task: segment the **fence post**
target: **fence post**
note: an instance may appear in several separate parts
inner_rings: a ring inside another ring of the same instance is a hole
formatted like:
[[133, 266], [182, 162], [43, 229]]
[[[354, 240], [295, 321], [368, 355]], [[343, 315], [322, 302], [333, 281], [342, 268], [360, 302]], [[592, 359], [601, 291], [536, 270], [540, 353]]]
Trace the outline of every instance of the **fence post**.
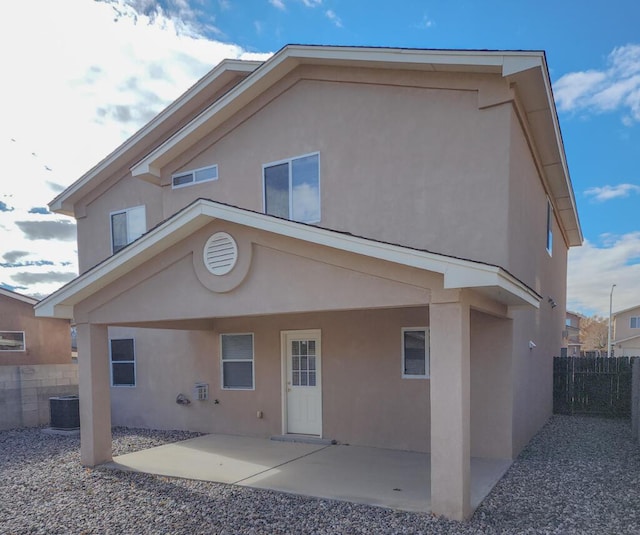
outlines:
[[631, 413], [632, 435], [634, 440], [638, 441], [639, 436], [640, 414], [640, 357], [633, 358], [632, 371], [632, 392]]

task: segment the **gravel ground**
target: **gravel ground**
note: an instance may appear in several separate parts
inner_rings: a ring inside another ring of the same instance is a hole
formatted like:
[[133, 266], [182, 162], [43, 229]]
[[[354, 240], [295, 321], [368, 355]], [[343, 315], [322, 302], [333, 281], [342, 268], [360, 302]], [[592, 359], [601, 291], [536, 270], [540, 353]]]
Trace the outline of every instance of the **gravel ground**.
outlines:
[[[522, 453], [505, 476], [481, 505], [468, 523], [458, 523], [423, 514], [398, 512], [386, 509], [217, 484], [100, 469], [91, 470], [79, 466], [79, 438], [44, 435], [40, 429], [0, 431], [0, 534], [299, 534], [376, 534], [380, 533], [443, 534], [640, 534], [640, 447], [631, 440], [629, 421], [594, 418], [554, 416]], [[115, 429], [114, 434], [114, 454], [121, 454], [196, 436], [192, 433]]]

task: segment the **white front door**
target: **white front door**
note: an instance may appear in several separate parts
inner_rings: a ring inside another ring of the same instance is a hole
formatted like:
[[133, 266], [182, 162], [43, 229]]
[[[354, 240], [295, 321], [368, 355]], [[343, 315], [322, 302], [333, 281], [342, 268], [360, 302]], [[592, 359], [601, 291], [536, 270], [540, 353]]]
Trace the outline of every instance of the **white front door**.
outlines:
[[285, 374], [285, 391], [286, 433], [322, 436], [321, 354], [321, 338], [319, 329], [307, 331], [285, 331], [282, 337]]

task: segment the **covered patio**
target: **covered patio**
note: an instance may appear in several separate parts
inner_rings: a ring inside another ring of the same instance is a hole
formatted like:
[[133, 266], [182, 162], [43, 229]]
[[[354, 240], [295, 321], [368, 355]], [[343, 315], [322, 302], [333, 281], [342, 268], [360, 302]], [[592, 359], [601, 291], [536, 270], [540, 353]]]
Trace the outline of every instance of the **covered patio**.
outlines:
[[[175, 392], [142, 408], [155, 393], [169, 391], [177, 368], [200, 364], [221, 403], [196, 407], [202, 416], [190, 430], [243, 435], [231, 438], [217, 434], [116, 460], [121, 467], [185, 478], [209, 473], [206, 479], [433, 513], [465, 520], [503, 473], [513, 455], [511, 361], [514, 347], [510, 307], [538, 307], [541, 296], [499, 267], [380, 242], [281, 219], [200, 199], [38, 304], [37, 314], [74, 318], [78, 328], [82, 464], [92, 466], [112, 462], [109, 326], [197, 333], [200, 341], [170, 352], [159, 372], [129, 405], [133, 411], [152, 411], [161, 419], [176, 409]], [[317, 346], [317, 425], [309, 434], [359, 446], [270, 443], [266, 436], [294, 434], [292, 416], [306, 401], [292, 407], [290, 333], [302, 333]], [[256, 349], [251, 387], [240, 391], [226, 388], [220, 374], [219, 338], [225, 333], [251, 333]], [[418, 380], [402, 377], [399, 353], [401, 327], [421, 328], [429, 333], [429, 372]], [[218, 254], [214, 238], [221, 236], [232, 252], [228, 266], [209, 264], [210, 254]], [[162, 353], [161, 344], [154, 344], [152, 354]], [[404, 451], [383, 449], [385, 443]]]
[[[212, 434], [119, 456], [103, 466], [119, 470], [141, 472], [170, 477], [209, 481], [328, 499], [346, 501], [413, 512], [431, 512], [431, 495], [429, 483], [431, 475], [431, 459], [429, 454], [386, 449], [325, 443], [292, 442], [218, 434]], [[470, 505], [474, 511], [510, 466], [511, 459], [484, 459], [472, 457], [470, 465]]]

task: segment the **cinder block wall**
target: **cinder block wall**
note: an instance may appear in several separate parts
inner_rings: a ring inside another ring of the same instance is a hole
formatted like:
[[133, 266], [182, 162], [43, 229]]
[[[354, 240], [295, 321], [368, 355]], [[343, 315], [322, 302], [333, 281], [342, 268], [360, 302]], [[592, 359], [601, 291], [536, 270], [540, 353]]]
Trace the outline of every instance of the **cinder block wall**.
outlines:
[[24, 427], [34, 427], [48, 424], [50, 419], [49, 404], [50, 397], [78, 394], [78, 371], [77, 364], [68, 364], [9, 366], [0, 366], [0, 430]]

